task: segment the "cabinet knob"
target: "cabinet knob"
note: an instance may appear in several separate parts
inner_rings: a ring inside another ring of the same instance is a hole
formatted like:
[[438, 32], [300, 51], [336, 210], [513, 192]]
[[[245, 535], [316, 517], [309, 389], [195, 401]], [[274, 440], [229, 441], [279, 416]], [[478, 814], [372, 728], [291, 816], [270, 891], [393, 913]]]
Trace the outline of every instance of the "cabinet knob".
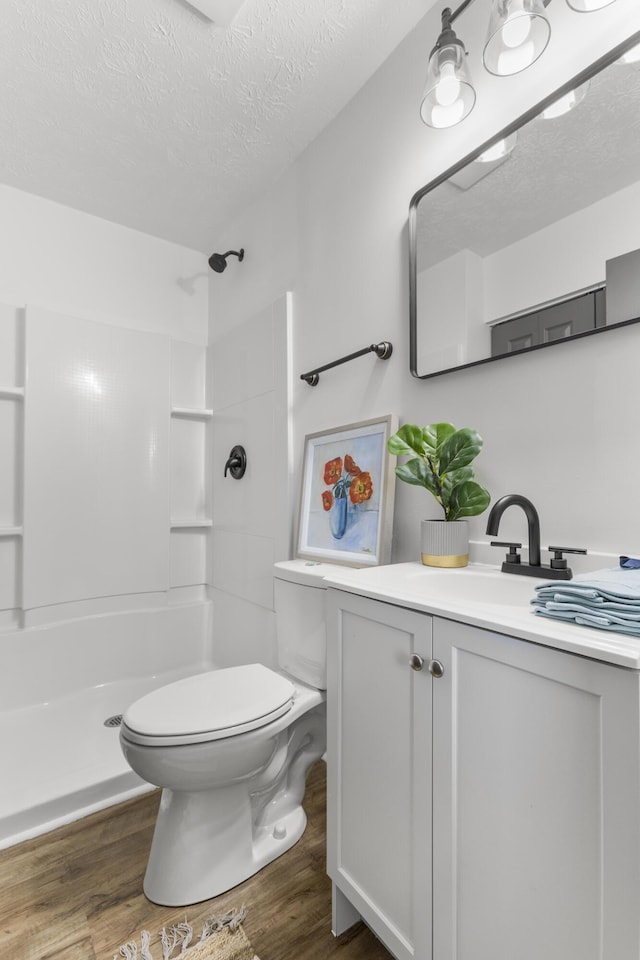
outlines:
[[418, 672], [422, 670], [424, 663], [424, 661], [422, 657], [416, 654], [410, 656], [409, 665], [414, 671]]
[[434, 660], [429, 661], [428, 669], [431, 674], [434, 678], [441, 678], [444, 674], [444, 667], [442, 663], [438, 660]]

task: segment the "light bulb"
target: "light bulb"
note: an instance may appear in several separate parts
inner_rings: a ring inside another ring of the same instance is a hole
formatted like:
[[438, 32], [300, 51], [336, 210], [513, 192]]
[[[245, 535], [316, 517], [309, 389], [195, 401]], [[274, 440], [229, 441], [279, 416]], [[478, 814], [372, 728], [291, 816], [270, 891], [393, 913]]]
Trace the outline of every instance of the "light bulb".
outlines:
[[519, 4], [518, 7], [512, 8], [502, 29], [502, 38], [505, 45], [510, 48], [520, 47], [526, 41], [531, 31], [531, 17], [523, 12], [522, 8]]
[[487, 70], [494, 75], [503, 76], [513, 75], [527, 68], [540, 57], [547, 45], [550, 35], [550, 25], [545, 12], [543, 0], [493, 0], [492, 8], [483, 55], [483, 61]]
[[537, 57], [535, 48], [533, 43], [527, 42], [519, 45], [511, 49], [505, 49], [500, 52], [498, 56], [498, 64], [497, 73], [501, 76], [506, 76], [518, 73], [525, 69], [533, 63]]
[[461, 84], [457, 76], [454, 63], [449, 62], [442, 65], [440, 78], [435, 89], [435, 96], [438, 104], [447, 107], [453, 105], [460, 95]]
[[464, 46], [456, 37], [450, 26], [448, 18], [451, 11], [447, 8], [443, 13], [443, 30], [436, 45], [430, 54], [425, 89], [420, 108], [420, 116], [424, 123], [431, 127], [444, 128], [455, 125], [465, 118], [474, 107], [476, 96], [466, 62], [466, 52]]
[[465, 115], [465, 105], [463, 99], [459, 99], [449, 106], [435, 105], [432, 109], [430, 123], [432, 127], [441, 129], [453, 126], [461, 121]]

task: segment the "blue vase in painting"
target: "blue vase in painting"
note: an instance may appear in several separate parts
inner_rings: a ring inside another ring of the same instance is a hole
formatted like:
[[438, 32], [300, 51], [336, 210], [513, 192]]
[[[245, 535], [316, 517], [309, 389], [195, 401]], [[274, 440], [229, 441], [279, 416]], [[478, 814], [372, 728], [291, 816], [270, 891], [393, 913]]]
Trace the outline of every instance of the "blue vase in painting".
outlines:
[[334, 539], [340, 539], [344, 536], [347, 526], [348, 512], [347, 507], [348, 501], [346, 497], [335, 498], [329, 514], [329, 519], [331, 532]]

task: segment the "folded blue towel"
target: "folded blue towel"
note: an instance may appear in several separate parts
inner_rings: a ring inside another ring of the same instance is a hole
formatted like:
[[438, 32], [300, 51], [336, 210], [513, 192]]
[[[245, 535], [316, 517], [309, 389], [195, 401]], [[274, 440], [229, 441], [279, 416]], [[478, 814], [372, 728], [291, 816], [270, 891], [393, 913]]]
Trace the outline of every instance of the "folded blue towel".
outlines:
[[628, 607], [618, 607], [614, 604], [609, 604], [596, 607], [576, 602], [558, 601], [548, 601], [543, 604], [534, 602], [535, 609], [543, 608], [549, 611], [555, 610], [564, 612], [590, 616], [603, 622], [640, 623], [640, 607], [633, 611], [629, 611]]
[[545, 608], [538, 608], [533, 612], [537, 615], [553, 619], [570, 621], [578, 625], [582, 625], [617, 633], [640, 637], [640, 624], [632, 624], [628, 625], [620, 624], [613, 624], [602, 622], [602, 618], [589, 615], [558, 611], [550, 611]]
[[536, 615], [561, 620], [605, 630], [640, 637], [640, 567], [605, 569], [589, 574], [582, 574], [570, 581], [546, 581], [535, 588], [536, 594], [531, 603]]
[[596, 601], [628, 602], [640, 604], [640, 569], [608, 568], [588, 574], [580, 574], [570, 581], [547, 581], [536, 587], [536, 592], [539, 599], [553, 599], [557, 593], [573, 596], [579, 596]]
[[577, 592], [565, 592], [560, 588], [555, 591], [546, 592], [543, 596], [539, 594], [530, 601], [533, 604], [543, 604], [558, 603], [569, 604], [578, 603], [594, 612], [611, 610], [617, 612], [624, 611], [631, 614], [636, 613], [640, 615], [640, 603], [628, 600], [608, 600], [601, 596], [593, 597]]

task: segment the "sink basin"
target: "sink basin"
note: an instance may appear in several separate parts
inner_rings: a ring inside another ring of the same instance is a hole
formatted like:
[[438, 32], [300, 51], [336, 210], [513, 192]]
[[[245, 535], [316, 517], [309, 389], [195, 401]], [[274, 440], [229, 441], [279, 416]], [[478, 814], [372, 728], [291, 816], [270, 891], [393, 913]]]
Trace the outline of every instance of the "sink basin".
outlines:
[[382, 594], [409, 596], [423, 602], [431, 601], [435, 604], [502, 607], [509, 606], [527, 607], [535, 594], [535, 585], [544, 581], [530, 577], [502, 573], [499, 569], [480, 564], [471, 564], [467, 567], [453, 570], [433, 568], [414, 563], [400, 563], [366, 569], [341, 571], [328, 579], [347, 585], [358, 585], [367, 590]]
[[543, 581], [531, 577], [508, 574], [493, 570], [481, 571], [471, 568], [465, 568], [460, 570], [438, 570], [427, 572], [421, 579], [419, 571], [416, 577], [416, 586], [420, 583], [420, 588], [424, 597], [431, 597], [453, 603], [468, 603], [498, 606], [528, 605], [535, 594], [535, 585]]

